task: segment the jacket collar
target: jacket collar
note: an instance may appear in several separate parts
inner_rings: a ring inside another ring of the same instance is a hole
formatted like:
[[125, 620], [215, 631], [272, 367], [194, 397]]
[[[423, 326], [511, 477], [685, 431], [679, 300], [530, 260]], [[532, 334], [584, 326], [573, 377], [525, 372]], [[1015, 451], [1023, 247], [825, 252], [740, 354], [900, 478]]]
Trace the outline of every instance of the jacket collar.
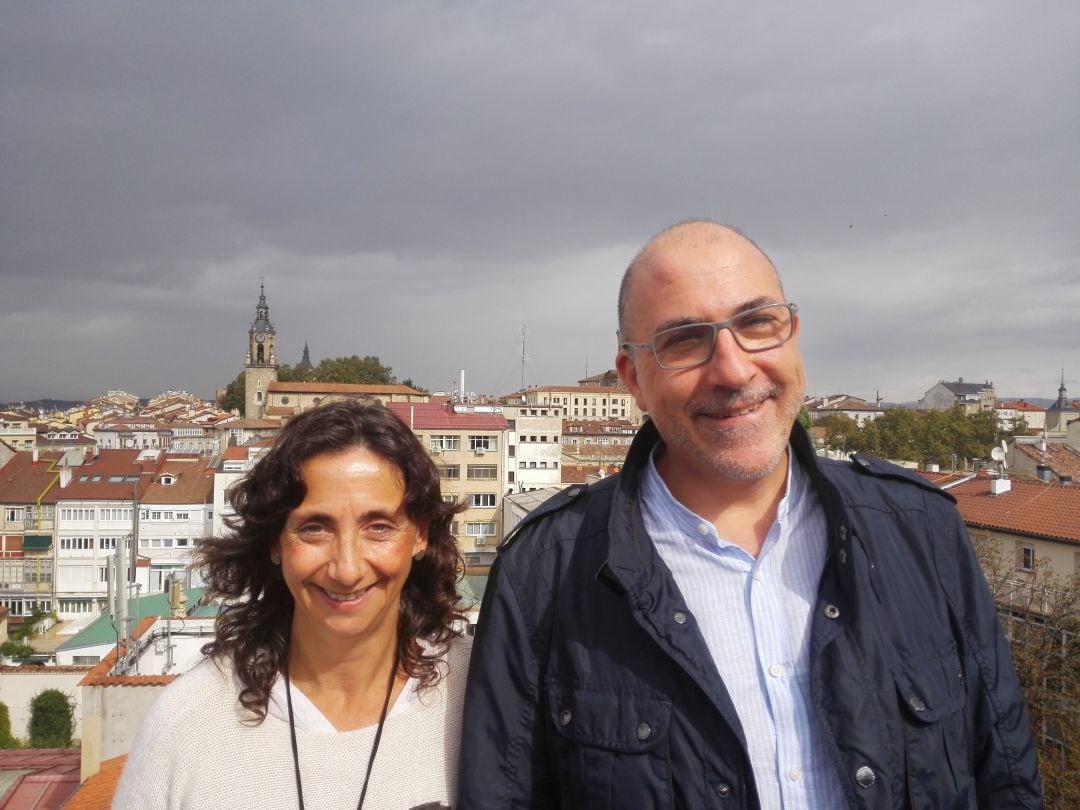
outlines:
[[[642, 597], [660, 564], [658, 555], [645, 530], [640, 508], [641, 479], [648, 457], [661, 438], [653, 422], [647, 419], [632, 443], [619, 478], [608, 521], [609, 546], [606, 562], [600, 573], [601, 578], [618, 585], [634, 597]], [[812, 487], [820, 499], [825, 512], [828, 525], [829, 549], [825, 573], [831, 575], [823, 577], [822, 597], [840, 599], [843, 593], [853, 594], [854, 582], [852, 571], [852, 533], [849, 520], [839, 491], [823, 471], [806, 430], [797, 421], [790, 432], [789, 444], [797, 460], [809, 475]]]

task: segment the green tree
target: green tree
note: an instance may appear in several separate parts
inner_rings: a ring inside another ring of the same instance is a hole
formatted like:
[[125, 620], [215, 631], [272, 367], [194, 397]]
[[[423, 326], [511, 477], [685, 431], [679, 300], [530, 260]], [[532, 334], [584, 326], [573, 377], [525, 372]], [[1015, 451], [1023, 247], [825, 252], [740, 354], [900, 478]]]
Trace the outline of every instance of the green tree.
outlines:
[[874, 421], [878, 431], [880, 455], [888, 459], [912, 461], [918, 461], [917, 437], [919, 429], [918, 418], [913, 411], [903, 408], [893, 408]]
[[244, 408], [246, 389], [244, 372], [242, 370], [237, 376], [235, 380], [229, 383], [225, 390], [223, 396], [219, 397], [218, 402], [219, 407], [226, 411], [231, 411], [235, 410], [242, 413]]
[[859, 429], [857, 422], [845, 414], [841, 413], [831, 413], [819, 418], [815, 425], [826, 430], [825, 445], [831, 449], [843, 453], [854, 452], [858, 443]]
[[72, 701], [68, 696], [56, 689], [49, 689], [38, 694], [30, 701], [31, 713], [29, 726], [30, 748], [69, 748], [72, 744], [74, 706]]
[[21, 640], [15, 639], [10, 639], [0, 644], [0, 655], [10, 658], [29, 658], [35, 653], [35, 649], [30, 645]]
[[325, 359], [311, 372], [311, 381], [348, 384], [392, 384], [396, 382], [391, 367], [382, 365], [377, 356], [360, 357], [354, 356]]
[[19, 747], [19, 743], [12, 734], [9, 708], [6, 703], [0, 702], [0, 749], [11, 749]]
[[798, 423], [804, 428], [809, 431], [812, 426], [812, 419], [808, 410], [805, 406], [801, 406], [797, 418]]

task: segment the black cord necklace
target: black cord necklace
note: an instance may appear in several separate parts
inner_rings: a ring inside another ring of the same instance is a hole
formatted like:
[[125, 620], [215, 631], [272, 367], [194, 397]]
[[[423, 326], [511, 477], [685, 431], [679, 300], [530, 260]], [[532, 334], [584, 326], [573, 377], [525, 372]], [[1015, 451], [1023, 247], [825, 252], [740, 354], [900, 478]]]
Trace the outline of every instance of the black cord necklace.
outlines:
[[[367, 766], [362, 789], [356, 810], [362, 810], [366, 795], [370, 776], [380, 742], [399, 663], [398, 655], [396, 651], [391, 671], [387, 690]], [[288, 714], [293, 760], [299, 810], [304, 810], [305, 806], [304, 802], [293, 708], [291, 697], [291, 688], [287, 662], [282, 671], [285, 683]]]

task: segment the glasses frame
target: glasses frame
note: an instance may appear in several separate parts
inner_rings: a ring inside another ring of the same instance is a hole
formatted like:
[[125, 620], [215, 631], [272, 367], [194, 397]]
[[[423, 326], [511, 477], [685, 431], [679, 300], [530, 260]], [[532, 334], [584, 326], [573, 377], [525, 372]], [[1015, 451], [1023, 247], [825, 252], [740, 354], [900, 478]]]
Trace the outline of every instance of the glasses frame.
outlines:
[[[649, 349], [658, 367], [664, 370], [679, 371], [697, 367], [711, 361], [715, 355], [718, 333], [725, 328], [731, 333], [732, 337], [741, 350], [748, 353], [758, 353], [774, 349], [786, 343], [794, 336], [796, 319], [798, 308], [795, 303], [783, 302], [784, 303], [767, 304], [741, 312], [729, 319], [718, 322], [685, 324], [662, 330], [654, 334], [652, 340], [646, 343], [622, 342], [618, 345], [622, 349]], [[656, 351], [655, 344], [659, 337], [688, 327], [711, 327], [712, 333], [709, 351], [706, 357], [700, 361], [685, 365], [668, 365], [661, 361]], [[734, 323], [756, 312], [774, 307], [783, 307], [788, 309], [791, 317], [787, 336], [774, 344], [757, 348], [748, 348], [742, 343], [738, 334], [733, 327]]]

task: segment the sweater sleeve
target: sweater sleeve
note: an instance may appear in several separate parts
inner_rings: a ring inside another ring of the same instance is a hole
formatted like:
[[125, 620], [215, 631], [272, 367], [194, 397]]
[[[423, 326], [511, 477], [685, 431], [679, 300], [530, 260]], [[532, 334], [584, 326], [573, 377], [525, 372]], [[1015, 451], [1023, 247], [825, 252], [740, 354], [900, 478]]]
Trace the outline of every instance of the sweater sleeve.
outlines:
[[178, 768], [184, 759], [180, 748], [185, 732], [180, 728], [183, 706], [178, 704], [177, 691], [168, 689], [155, 702], [146, 716], [133, 742], [112, 803], [113, 810], [146, 810], [167, 808], [179, 810], [182, 805]]

